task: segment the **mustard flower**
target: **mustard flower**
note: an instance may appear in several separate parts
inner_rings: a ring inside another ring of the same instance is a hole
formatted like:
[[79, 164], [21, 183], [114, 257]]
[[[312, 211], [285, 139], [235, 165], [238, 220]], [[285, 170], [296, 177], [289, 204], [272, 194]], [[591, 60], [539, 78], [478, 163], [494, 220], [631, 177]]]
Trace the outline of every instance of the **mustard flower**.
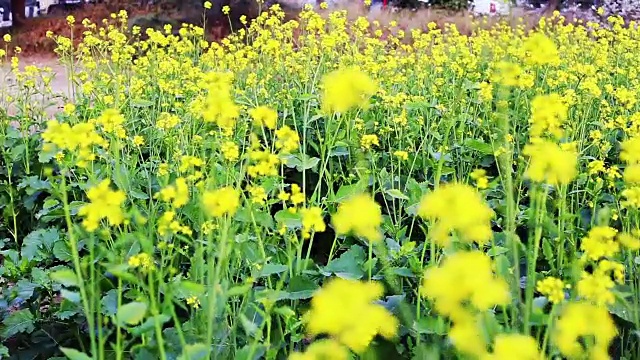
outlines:
[[325, 75], [322, 82], [323, 93], [322, 102], [322, 107], [325, 112], [330, 113], [336, 112], [341, 113], [345, 112], [355, 107], [366, 107], [369, 99], [377, 90], [377, 84], [364, 73], [357, 68], [351, 67], [350, 68], [340, 69]]
[[364, 282], [335, 278], [323, 286], [312, 298], [310, 311], [306, 314], [307, 322], [307, 329], [310, 335], [314, 336], [322, 334], [328, 334], [357, 353], [362, 353], [369, 345], [373, 339], [378, 334], [387, 339], [395, 337], [397, 333], [398, 320], [381, 305], [373, 303], [383, 295], [383, 287], [377, 282]]
[[419, 216], [435, 222], [429, 232], [430, 237], [441, 246], [447, 246], [451, 240], [451, 233], [456, 232], [460, 240], [466, 242], [475, 242], [482, 245], [488, 242], [492, 236], [491, 226], [490, 222], [494, 215], [493, 211], [486, 204], [479, 193], [472, 187], [464, 184], [454, 183], [441, 186], [421, 199], [417, 212]]
[[380, 207], [368, 194], [360, 194], [351, 197], [340, 204], [337, 211], [332, 217], [332, 223], [334, 228], [338, 234], [347, 234], [352, 233], [357, 236], [362, 237], [372, 242], [378, 241], [382, 240], [382, 235], [379, 228], [382, 223], [382, 216]]
[[122, 224], [124, 220], [124, 214], [122, 208], [122, 204], [126, 201], [126, 196], [124, 192], [119, 190], [110, 190], [110, 179], [105, 179], [98, 184], [87, 191], [87, 195], [89, 203], [81, 207], [77, 213], [84, 218], [83, 225], [87, 231], [92, 232], [98, 228], [100, 220], [106, 218], [109, 225], [114, 226]]
[[209, 215], [213, 217], [221, 217], [225, 215], [231, 215], [235, 214], [240, 202], [239, 198], [240, 194], [236, 189], [229, 187], [225, 187], [212, 191], [208, 191], [203, 194], [202, 201], [204, 211]]

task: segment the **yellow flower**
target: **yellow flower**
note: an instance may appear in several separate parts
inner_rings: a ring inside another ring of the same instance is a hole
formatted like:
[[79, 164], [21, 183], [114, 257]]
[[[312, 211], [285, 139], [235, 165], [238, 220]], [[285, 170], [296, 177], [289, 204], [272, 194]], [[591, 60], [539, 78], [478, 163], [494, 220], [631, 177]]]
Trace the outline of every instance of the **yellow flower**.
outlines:
[[621, 143], [621, 148], [620, 159], [624, 161], [630, 165], [640, 164], [640, 136], [628, 139]]
[[340, 204], [337, 211], [332, 217], [332, 223], [335, 230], [339, 235], [352, 233], [357, 236], [362, 237], [372, 242], [378, 241], [382, 240], [382, 235], [379, 228], [382, 223], [382, 216], [380, 207], [369, 195], [361, 194], [350, 198]]
[[189, 198], [189, 190], [188, 185], [185, 178], [180, 177], [176, 179], [175, 185], [170, 185], [164, 188], [157, 193], [155, 197], [160, 199], [165, 202], [171, 202], [171, 206], [175, 208], [179, 208], [183, 206], [188, 202]]
[[149, 271], [153, 269], [153, 259], [149, 254], [143, 253], [141, 253], [130, 257], [128, 261], [128, 265], [132, 268], [143, 267], [141, 268], [145, 271]]
[[124, 220], [124, 214], [121, 207], [126, 199], [125, 193], [119, 190], [114, 191], [110, 189], [110, 179], [105, 179], [98, 184], [87, 191], [87, 196], [90, 202], [79, 209], [78, 215], [84, 217], [83, 225], [87, 231], [92, 232], [98, 228], [100, 220], [106, 218], [109, 225], [114, 226], [122, 224]]
[[75, 105], [71, 103], [68, 103], [64, 105], [63, 110], [64, 113], [69, 116], [70, 115], [74, 113], [76, 109], [76, 107]]
[[202, 197], [202, 202], [204, 210], [209, 216], [216, 217], [221, 217], [225, 215], [231, 215], [235, 214], [240, 202], [239, 198], [240, 194], [236, 189], [229, 187], [225, 187], [220, 189], [205, 192]]
[[570, 304], [564, 308], [556, 323], [553, 335], [553, 339], [560, 352], [566, 357], [570, 359], [608, 359], [608, 348], [611, 341], [616, 335], [617, 331], [613, 321], [606, 308], [582, 302]]
[[489, 181], [488, 177], [486, 175], [486, 171], [483, 169], [475, 169], [474, 171], [470, 173], [471, 180], [472, 179], [476, 181], [476, 187], [479, 189], [485, 189], [488, 187]]
[[73, 25], [75, 23], [75, 19], [74, 16], [70, 15], [69, 14], [66, 18], [66, 20], [69, 25]]
[[310, 238], [311, 231], [318, 232], [325, 232], [326, 226], [323, 218], [322, 211], [319, 207], [312, 207], [310, 208], [306, 208], [299, 210], [302, 217], [302, 233], [304, 238], [306, 239]]
[[393, 153], [393, 155], [396, 157], [401, 161], [405, 161], [408, 160], [409, 154], [405, 151], [398, 150]]
[[377, 282], [363, 282], [336, 278], [325, 284], [313, 297], [311, 301], [311, 308], [306, 316], [308, 320], [307, 329], [310, 335], [315, 336], [322, 334], [328, 334], [357, 353], [364, 352], [373, 339], [378, 334], [385, 338], [390, 339], [397, 335], [398, 320], [381, 305], [373, 303], [383, 295], [383, 287]]
[[554, 65], [560, 63], [559, 52], [554, 42], [542, 33], [535, 33], [525, 40], [523, 48], [527, 53], [527, 57], [526, 59], [527, 63], [534, 65], [542, 65], [549, 64]]
[[617, 254], [620, 250], [620, 246], [616, 239], [617, 230], [613, 228], [605, 226], [598, 226], [591, 229], [586, 237], [582, 239], [580, 248], [589, 259], [596, 261], [605, 257], [611, 257]]
[[366, 107], [369, 99], [377, 90], [377, 84], [357, 68], [345, 68], [327, 74], [323, 79], [322, 84], [323, 90], [322, 107], [325, 112], [330, 113], [336, 112], [341, 113], [345, 112], [354, 107]]
[[101, 125], [106, 133], [113, 133], [120, 138], [125, 138], [126, 134], [124, 127], [124, 118], [121, 114], [117, 109], [106, 109], [96, 121], [97, 124]]
[[132, 141], [135, 146], [139, 146], [144, 145], [145, 142], [143, 137], [138, 135], [137, 135], [133, 137]]
[[292, 184], [291, 187], [291, 191], [290, 200], [293, 205], [296, 206], [304, 203], [306, 199], [305, 195], [301, 190], [300, 186], [296, 184]]
[[8, 43], [12, 41], [12, 38], [10, 34], [5, 34], [3, 37], [4, 42]]
[[492, 269], [491, 259], [485, 254], [479, 251], [464, 251], [454, 253], [444, 259], [439, 266], [429, 268], [425, 271], [420, 291], [421, 295], [433, 301], [437, 312], [452, 319], [454, 322], [466, 319], [467, 311], [465, 307], [471, 305], [473, 310], [486, 311], [497, 305], [506, 305], [510, 300], [508, 285], [504, 280], [495, 276]]
[[548, 134], [555, 138], [559, 138], [562, 137], [562, 124], [566, 121], [568, 111], [567, 107], [564, 103], [561, 96], [557, 94], [553, 94], [549, 95], [541, 95], [534, 98], [531, 103], [531, 110], [532, 114], [529, 121], [531, 125], [530, 131], [531, 137], [539, 137]]
[[228, 5], [224, 5], [226, 6], [223, 6], [222, 10], [223, 14], [228, 15], [230, 12], [230, 7]]
[[626, 167], [624, 171], [623, 176], [625, 183], [631, 185], [640, 185], [640, 164], [634, 164]]
[[227, 141], [221, 145], [221, 151], [223, 156], [225, 160], [230, 161], [234, 161], [238, 160], [239, 156], [239, 147], [234, 142], [230, 141]]
[[186, 299], [186, 303], [195, 309], [198, 309], [200, 306], [200, 300], [195, 296], [191, 296], [187, 298]]
[[448, 333], [448, 336], [456, 350], [464, 354], [476, 357], [482, 357], [486, 352], [487, 343], [481, 331], [478, 323], [471, 317], [471, 318], [459, 321], [453, 324]]
[[638, 230], [634, 230], [631, 234], [629, 233], [620, 233], [617, 238], [619, 243], [627, 249], [631, 251], [635, 251], [640, 250], [640, 241], [639, 234]]
[[165, 163], [160, 163], [158, 169], [158, 175], [160, 176], [164, 176], [168, 174], [169, 172], [169, 165]]
[[260, 127], [264, 126], [271, 130], [275, 129], [278, 116], [277, 112], [265, 106], [261, 106], [256, 108], [249, 111], [249, 113], [253, 120], [255, 125]]
[[266, 200], [267, 200], [267, 194], [265, 189], [261, 186], [248, 186], [247, 190], [248, 190], [251, 196], [251, 201], [253, 204], [264, 205]]
[[205, 1], [204, 4], [204, 8], [207, 9], [211, 9], [212, 7], [212, 3], [209, 1]]
[[530, 162], [525, 174], [533, 181], [553, 185], [565, 185], [571, 182], [577, 175], [577, 166], [578, 156], [573, 150], [564, 150], [557, 144], [550, 141], [543, 140], [525, 146], [523, 153], [530, 157]]
[[496, 64], [495, 67], [494, 73], [492, 77], [492, 82], [498, 83], [509, 87], [518, 85], [523, 74], [522, 68], [518, 64], [503, 61]]
[[533, 338], [531, 336], [519, 334], [500, 334], [495, 337], [493, 349], [493, 352], [482, 357], [481, 360], [510, 360], [514, 359], [523, 360], [544, 360], [544, 355], [539, 351], [537, 341]]
[[562, 280], [554, 277], [549, 277], [538, 281], [536, 286], [536, 290], [543, 295], [547, 297], [550, 302], [555, 303], [559, 303], [563, 301], [565, 297], [564, 293], [565, 285]]
[[275, 143], [276, 149], [280, 150], [284, 154], [290, 153], [299, 148], [299, 143], [300, 139], [298, 133], [286, 125], [276, 131], [276, 141]]
[[362, 148], [367, 150], [371, 148], [374, 145], [379, 146], [379, 141], [377, 135], [373, 134], [366, 134], [362, 136], [360, 143]]
[[463, 184], [455, 183], [442, 185], [434, 191], [424, 196], [420, 202], [417, 212], [420, 217], [436, 222], [430, 230], [430, 237], [441, 246], [447, 246], [451, 240], [450, 236], [452, 232], [456, 232], [460, 241], [475, 242], [482, 245], [488, 242], [493, 237], [490, 222], [494, 215], [493, 211], [484, 202], [480, 194], [473, 187]]
[[348, 349], [337, 341], [330, 339], [324, 339], [322, 340], [317, 340], [308, 347], [304, 353], [295, 352], [289, 356], [288, 360], [321, 360], [325, 359], [336, 360], [346, 360], [350, 358]]

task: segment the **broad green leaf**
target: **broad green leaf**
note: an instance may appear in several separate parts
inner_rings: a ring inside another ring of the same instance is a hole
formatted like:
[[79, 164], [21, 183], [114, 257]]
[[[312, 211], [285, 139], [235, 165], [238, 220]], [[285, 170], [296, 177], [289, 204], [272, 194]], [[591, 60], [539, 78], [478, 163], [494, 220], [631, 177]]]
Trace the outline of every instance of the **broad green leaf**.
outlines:
[[252, 346], [246, 345], [236, 352], [234, 360], [257, 360], [262, 358], [266, 351], [266, 345], [257, 345], [252, 350]]
[[507, 248], [498, 246], [495, 246], [493, 247], [487, 251], [487, 255], [490, 256], [495, 256], [503, 254], [508, 252], [509, 251]]
[[116, 314], [116, 319], [120, 325], [135, 325], [141, 322], [144, 318], [146, 314], [147, 308], [147, 304], [140, 302], [133, 302], [126, 304], [119, 308]]
[[385, 194], [386, 194], [395, 199], [405, 200], [409, 200], [409, 197], [402, 193], [403, 192], [397, 189], [387, 189], [389, 190], [385, 190]]
[[337, 259], [332, 260], [323, 270], [324, 276], [329, 276], [333, 274], [342, 278], [349, 279], [361, 279], [365, 274], [361, 266], [366, 260], [365, 252], [359, 245], [354, 245]]
[[70, 269], [63, 269], [51, 272], [49, 276], [52, 280], [62, 284], [67, 287], [78, 286], [78, 278], [75, 272]]
[[334, 202], [341, 202], [345, 200], [354, 195], [358, 194], [361, 190], [362, 187], [357, 183], [356, 184], [344, 185], [339, 188], [332, 200]]
[[70, 261], [72, 260], [72, 256], [68, 246], [66, 242], [64, 241], [57, 241], [54, 245], [53, 250], [53, 254], [58, 260], [63, 261]]
[[29, 309], [22, 309], [13, 312], [8, 315], [2, 322], [3, 326], [0, 332], [0, 338], [7, 339], [19, 333], [30, 333], [35, 330], [34, 321], [34, 317]]
[[102, 297], [101, 302], [101, 310], [104, 315], [111, 316], [115, 315], [117, 311], [118, 301], [117, 293], [116, 289], [111, 289]]
[[60, 347], [60, 350], [71, 360], [92, 360], [92, 357], [90, 357], [84, 353], [74, 349], [62, 347]]
[[246, 284], [244, 285], [234, 286], [227, 291], [226, 295], [229, 297], [243, 295], [247, 293], [251, 290], [252, 286], [252, 284]]
[[285, 209], [277, 211], [274, 217], [277, 222], [291, 229], [298, 228], [302, 226], [302, 221], [301, 216], [299, 212], [293, 213]]
[[274, 274], [278, 274], [283, 272], [287, 270], [289, 268], [285, 265], [281, 264], [266, 264], [261, 270], [259, 277], [266, 277]]
[[178, 358], [178, 360], [203, 360], [208, 359], [210, 351], [210, 347], [204, 344], [200, 343], [194, 344], [187, 344], [184, 348], [182, 354]]
[[463, 145], [482, 154], [487, 155], [492, 154], [494, 153], [492, 145], [484, 142], [480, 140], [476, 139], [468, 138], [470, 139], [465, 140]]
[[175, 290], [175, 296], [179, 299], [183, 299], [194, 296], [200, 296], [205, 293], [205, 288], [203, 284], [201, 284], [186, 280], [182, 280], [175, 284], [174, 292]]

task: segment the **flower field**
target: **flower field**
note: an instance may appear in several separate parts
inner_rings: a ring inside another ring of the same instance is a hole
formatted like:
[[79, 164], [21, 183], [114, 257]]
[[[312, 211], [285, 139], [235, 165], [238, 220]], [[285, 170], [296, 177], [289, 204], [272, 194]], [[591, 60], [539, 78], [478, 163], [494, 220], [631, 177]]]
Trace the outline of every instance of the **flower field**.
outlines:
[[[559, 15], [541, 19], [534, 30], [476, 18], [472, 35], [461, 34], [453, 24], [441, 28], [432, 22], [423, 30], [402, 29], [339, 11], [321, 14], [308, 8], [288, 22], [277, 5], [218, 43], [206, 42], [203, 29], [186, 25], [179, 32], [129, 29], [124, 11], [98, 24], [67, 19], [74, 34], [85, 33], [78, 47], [71, 38], [49, 33], [61, 62], [69, 68], [72, 97], [53, 119], [46, 117], [40, 98], [49, 93], [50, 72], [9, 59], [19, 84], [15, 92], [1, 94], [2, 109], [15, 108], [18, 114], [0, 113], [0, 206], [2, 217], [0, 225], [0, 357], [90, 359], [502, 359], [640, 359], [640, 83], [637, 60], [640, 56], [640, 30], [614, 16], [600, 23], [567, 22]], [[5, 36], [4, 58], [12, 40]]]

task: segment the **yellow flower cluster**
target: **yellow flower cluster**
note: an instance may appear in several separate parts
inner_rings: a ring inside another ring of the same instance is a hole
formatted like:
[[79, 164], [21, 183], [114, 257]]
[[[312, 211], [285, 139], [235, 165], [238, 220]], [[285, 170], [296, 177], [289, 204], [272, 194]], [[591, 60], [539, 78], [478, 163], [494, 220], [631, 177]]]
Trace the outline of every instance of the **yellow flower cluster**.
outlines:
[[451, 242], [451, 236], [454, 232], [460, 242], [474, 242], [480, 245], [487, 243], [492, 237], [491, 226], [490, 222], [494, 215], [493, 211], [486, 205], [478, 192], [473, 187], [463, 184], [456, 183], [442, 185], [432, 192], [424, 196], [420, 202], [417, 213], [422, 217], [435, 222], [429, 232], [432, 239], [440, 246], [448, 246]]
[[[398, 320], [381, 305], [372, 303], [383, 295], [383, 287], [377, 282], [362, 282], [337, 278], [324, 285], [312, 298], [310, 311], [306, 315], [307, 321], [307, 330], [311, 336], [327, 334], [357, 353], [363, 353], [377, 334], [389, 340], [397, 335]], [[339, 353], [335, 347], [332, 352]]]
[[98, 228], [101, 220], [106, 218], [109, 225], [114, 226], [122, 224], [124, 220], [124, 215], [122, 206], [126, 199], [125, 193], [119, 190], [111, 190], [110, 185], [111, 183], [109, 179], [105, 179], [98, 184], [87, 191], [87, 195], [89, 203], [81, 207], [78, 212], [78, 215], [84, 217], [83, 225], [88, 231], [93, 232]]
[[337, 234], [347, 234], [352, 233], [357, 236], [364, 238], [371, 242], [382, 240], [382, 235], [379, 228], [382, 223], [382, 218], [380, 206], [368, 194], [361, 194], [350, 197], [340, 204], [337, 211], [332, 217], [332, 224]]

